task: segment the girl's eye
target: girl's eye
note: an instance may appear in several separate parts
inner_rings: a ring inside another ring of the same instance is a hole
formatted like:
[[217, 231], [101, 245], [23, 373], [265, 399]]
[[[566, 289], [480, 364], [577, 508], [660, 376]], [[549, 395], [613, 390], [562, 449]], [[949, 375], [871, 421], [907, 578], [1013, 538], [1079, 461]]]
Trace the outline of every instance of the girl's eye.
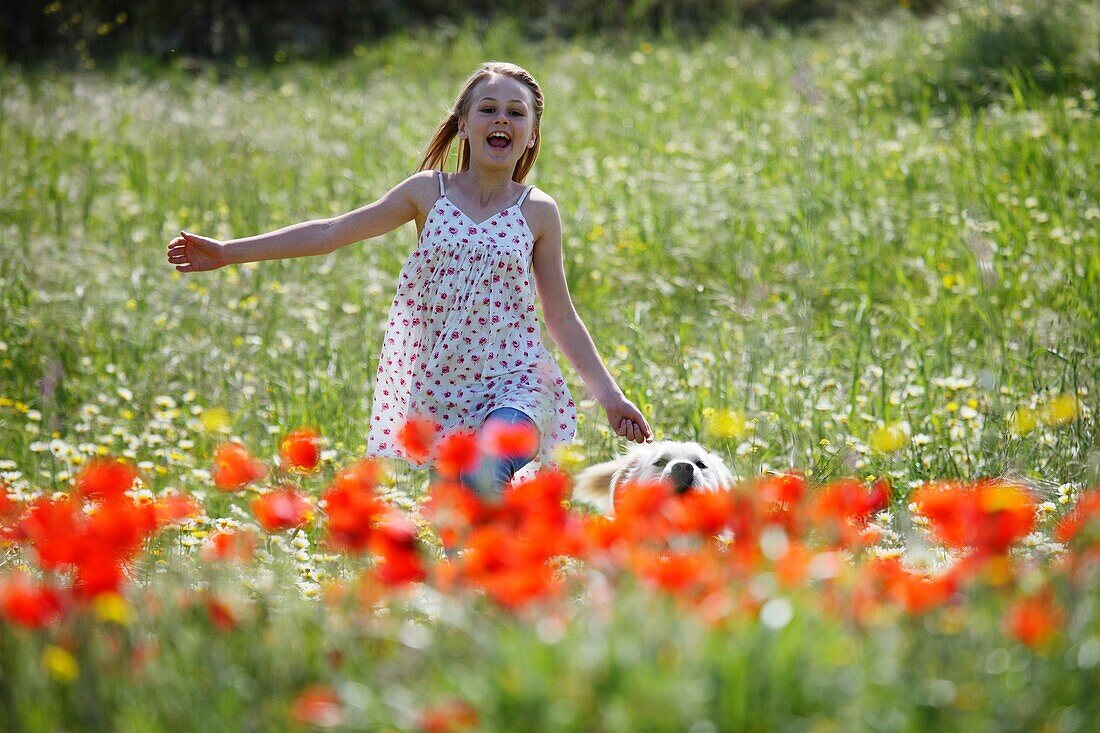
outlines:
[[492, 114], [494, 110], [490, 107], [486, 107], [481, 110], [483, 113]]
[[513, 110], [511, 114], [514, 116], [520, 117], [524, 116], [523, 111]]

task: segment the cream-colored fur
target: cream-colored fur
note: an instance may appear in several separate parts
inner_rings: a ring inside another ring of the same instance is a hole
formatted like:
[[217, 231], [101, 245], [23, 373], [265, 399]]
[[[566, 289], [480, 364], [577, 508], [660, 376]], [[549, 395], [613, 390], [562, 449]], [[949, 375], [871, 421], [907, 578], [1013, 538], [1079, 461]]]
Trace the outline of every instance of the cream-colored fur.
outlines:
[[630, 482], [664, 481], [678, 491], [716, 491], [731, 488], [735, 478], [720, 456], [693, 442], [658, 441], [653, 443], [637, 445], [615, 460], [591, 466], [577, 476], [573, 492], [574, 498], [592, 505], [605, 514], [613, 514], [615, 493]]

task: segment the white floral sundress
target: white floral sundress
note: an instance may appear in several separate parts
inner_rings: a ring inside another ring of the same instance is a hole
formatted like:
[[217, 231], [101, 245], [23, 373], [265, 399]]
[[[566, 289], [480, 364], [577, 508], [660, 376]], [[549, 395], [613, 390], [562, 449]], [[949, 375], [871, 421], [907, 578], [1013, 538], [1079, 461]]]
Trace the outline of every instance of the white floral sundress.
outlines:
[[401, 458], [416, 466], [418, 462], [406, 455], [396, 436], [410, 417], [425, 417], [435, 422], [441, 436], [459, 429], [478, 429], [490, 411], [507, 406], [530, 416], [540, 431], [540, 445], [536, 461], [543, 464], [552, 461], [554, 449], [573, 440], [576, 430], [576, 407], [557, 365], [541, 341], [531, 269], [533, 235], [520, 209], [532, 188], [527, 187], [514, 205], [480, 222], [473, 221], [447, 197], [442, 173], [438, 171], [440, 195], [425, 220], [418, 245], [402, 267], [379, 359], [368, 437], [368, 451], [371, 455]]

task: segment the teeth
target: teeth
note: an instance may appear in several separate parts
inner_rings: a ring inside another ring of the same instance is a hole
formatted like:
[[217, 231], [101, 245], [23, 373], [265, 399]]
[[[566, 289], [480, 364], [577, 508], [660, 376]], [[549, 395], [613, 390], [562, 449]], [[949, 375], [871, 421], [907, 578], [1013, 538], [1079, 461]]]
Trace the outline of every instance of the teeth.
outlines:
[[488, 135], [488, 139], [498, 138], [502, 138], [507, 141], [511, 139], [506, 133], [500, 132], [495, 132]]

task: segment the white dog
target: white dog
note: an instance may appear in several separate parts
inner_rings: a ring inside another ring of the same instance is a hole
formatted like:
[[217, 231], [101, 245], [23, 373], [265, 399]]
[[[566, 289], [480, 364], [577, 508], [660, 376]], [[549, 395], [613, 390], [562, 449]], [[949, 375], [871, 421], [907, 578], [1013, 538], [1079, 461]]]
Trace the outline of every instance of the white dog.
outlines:
[[694, 442], [658, 441], [636, 446], [615, 460], [590, 467], [578, 474], [573, 492], [574, 498], [593, 505], [605, 514], [613, 513], [616, 491], [633, 482], [666, 482], [676, 493], [684, 493], [692, 490], [710, 492], [729, 489], [734, 483], [734, 476], [721, 457]]

